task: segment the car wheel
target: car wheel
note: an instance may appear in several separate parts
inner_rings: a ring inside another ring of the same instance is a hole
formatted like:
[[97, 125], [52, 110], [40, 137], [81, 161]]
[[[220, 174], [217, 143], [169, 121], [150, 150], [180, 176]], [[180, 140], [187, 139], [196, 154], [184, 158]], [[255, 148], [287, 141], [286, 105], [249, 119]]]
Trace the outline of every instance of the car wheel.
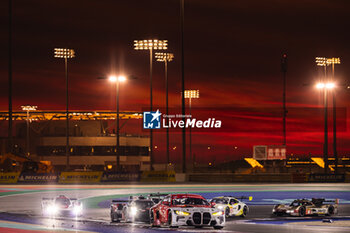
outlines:
[[305, 215], [305, 211], [306, 213], [305, 208], [306, 207], [301, 206], [303, 207], [300, 207], [299, 211], [299, 215], [300, 217], [304, 217]]
[[171, 211], [169, 211], [168, 216], [168, 226], [171, 228], [176, 228], [179, 226], [173, 226], [172, 223], [172, 215]]
[[223, 226], [214, 226], [214, 229], [223, 229]]
[[242, 217], [246, 217], [246, 216], [248, 212], [248, 207], [246, 206], [244, 206], [243, 209], [241, 216]]
[[335, 214], [335, 210], [334, 206], [330, 205], [332, 206], [329, 206], [328, 210], [326, 215], [331, 216], [329, 215], [334, 215]]
[[228, 206], [225, 210], [225, 217], [228, 218], [230, 214], [230, 210]]
[[150, 224], [153, 225], [154, 223], [154, 215], [152, 210], [151, 210], [149, 215], [150, 215], [149, 219], [150, 217]]

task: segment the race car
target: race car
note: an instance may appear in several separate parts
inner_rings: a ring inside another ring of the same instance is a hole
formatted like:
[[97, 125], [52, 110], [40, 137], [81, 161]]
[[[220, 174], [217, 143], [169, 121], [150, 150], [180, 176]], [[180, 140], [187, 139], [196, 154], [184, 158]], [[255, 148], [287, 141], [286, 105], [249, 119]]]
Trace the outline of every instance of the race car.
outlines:
[[82, 215], [83, 211], [83, 207], [82, 203], [75, 198], [69, 198], [64, 195], [60, 195], [54, 198], [42, 198], [41, 206], [42, 210], [42, 214], [45, 216], [73, 216], [77, 217]]
[[159, 193], [154, 193], [148, 194], [147, 198], [151, 200], [156, 204], [158, 203], [168, 195], [169, 194], [161, 193], [157, 192]]
[[118, 221], [133, 222], [137, 221], [144, 222], [149, 222], [149, 213], [150, 209], [155, 203], [151, 200], [144, 198], [146, 197], [140, 196], [131, 196], [130, 195], [129, 200], [112, 200], [110, 211], [111, 222], [120, 222]]
[[166, 226], [170, 227], [189, 226], [201, 227], [208, 226], [214, 227], [216, 229], [222, 229], [225, 225], [225, 218], [224, 211], [214, 207], [203, 197], [201, 195], [191, 194], [169, 194], [160, 202], [151, 208], [150, 215], [150, 221], [152, 226]]
[[241, 201], [244, 199], [248, 199], [250, 202], [252, 199], [252, 197], [247, 197], [244, 196], [240, 197], [226, 196], [223, 196], [219, 197], [215, 197], [209, 201], [213, 204], [211, 205], [225, 211], [225, 214], [226, 218], [232, 216], [239, 216], [244, 217], [248, 214], [249, 210], [248, 206], [244, 203]]
[[291, 204], [287, 205], [279, 204], [274, 206], [272, 212], [274, 215], [279, 216], [287, 215], [292, 216], [301, 216], [299, 217], [314, 215], [333, 215], [338, 213], [338, 204], [339, 200], [338, 199], [332, 200], [327, 200], [323, 198], [312, 198], [311, 200], [307, 199], [298, 199], [294, 200]]

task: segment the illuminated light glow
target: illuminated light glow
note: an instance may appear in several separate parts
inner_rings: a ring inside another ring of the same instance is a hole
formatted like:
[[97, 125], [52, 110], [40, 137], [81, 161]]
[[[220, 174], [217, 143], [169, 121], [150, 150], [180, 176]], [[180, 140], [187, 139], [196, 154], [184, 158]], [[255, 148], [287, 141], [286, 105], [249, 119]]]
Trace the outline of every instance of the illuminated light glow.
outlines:
[[211, 215], [216, 216], [220, 216], [224, 214], [224, 212], [222, 211], [217, 211], [219, 212], [215, 212]]
[[317, 83], [316, 86], [316, 88], [321, 89], [322, 89], [326, 86], [325, 85], [324, 83]]
[[115, 76], [110, 76], [109, 79], [110, 82], [116, 82], [117, 81], [117, 77]]
[[46, 213], [50, 215], [54, 215], [58, 213], [58, 207], [55, 205], [49, 205], [48, 207], [47, 205], [45, 212], [46, 210]]
[[333, 58], [335, 57], [331, 58], [321, 57], [317, 57], [316, 56], [315, 61], [318, 66], [327, 66], [333, 64], [341, 64], [340, 59], [341, 58]]
[[199, 90], [185, 90], [184, 93], [184, 97], [187, 98], [192, 98], [190, 99], [195, 98], [199, 98]]
[[332, 89], [336, 87], [335, 83], [317, 83], [316, 86], [316, 88], [321, 89], [325, 88], [328, 89]]
[[175, 214], [182, 216], [187, 216], [191, 214], [189, 212], [181, 211], [178, 210], [174, 212], [177, 213]]
[[137, 213], [137, 208], [135, 207], [131, 207], [130, 212], [132, 216], [135, 216]]
[[333, 89], [335, 86], [335, 84], [333, 83], [327, 83], [326, 86], [327, 89]]
[[24, 106], [21, 106], [22, 110], [25, 111], [36, 111], [37, 110], [37, 106], [33, 106], [28, 105]]
[[166, 40], [160, 40], [154, 39], [152, 40], [134, 40], [134, 49], [137, 50], [166, 50], [168, 45], [168, 41]]
[[155, 57], [157, 61], [161, 62], [165, 62], [165, 61], [169, 62], [173, 60], [174, 56], [174, 54], [172, 53], [167, 53], [157, 52], [156, 54], [155, 52]]
[[109, 76], [108, 80], [111, 82], [118, 82], [116, 81], [120, 82], [124, 82], [126, 81], [126, 77], [122, 75], [118, 76], [118, 77], [113, 75], [111, 76]]
[[54, 51], [54, 57], [57, 58], [74, 58], [75, 56], [75, 51], [73, 49], [63, 48], [55, 48]]

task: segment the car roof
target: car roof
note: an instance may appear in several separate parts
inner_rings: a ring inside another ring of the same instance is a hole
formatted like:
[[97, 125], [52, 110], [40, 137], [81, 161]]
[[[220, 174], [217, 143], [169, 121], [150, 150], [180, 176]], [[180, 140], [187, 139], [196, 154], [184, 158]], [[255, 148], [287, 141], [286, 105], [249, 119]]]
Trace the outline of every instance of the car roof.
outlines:
[[200, 195], [196, 194], [172, 194], [171, 197], [172, 199], [177, 198], [195, 198], [206, 199]]

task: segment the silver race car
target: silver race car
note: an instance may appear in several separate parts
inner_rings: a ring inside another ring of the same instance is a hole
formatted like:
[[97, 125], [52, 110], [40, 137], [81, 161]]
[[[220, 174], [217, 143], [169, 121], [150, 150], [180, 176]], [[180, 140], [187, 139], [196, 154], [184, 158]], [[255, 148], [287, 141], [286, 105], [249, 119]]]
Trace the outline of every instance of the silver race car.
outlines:
[[211, 205], [219, 209], [224, 211], [226, 217], [235, 216], [239, 216], [244, 217], [248, 214], [249, 210], [248, 206], [243, 202], [241, 201], [244, 199], [248, 199], [250, 202], [252, 199], [252, 197], [245, 197], [243, 196], [241, 197], [225, 196], [221, 196], [219, 197], [215, 197], [209, 201], [213, 204]]
[[83, 206], [81, 202], [75, 198], [69, 198], [64, 195], [60, 195], [54, 198], [42, 198], [41, 206], [42, 210], [42, 214], [45, 216], [72, 216], [77, 217], [82, 215], [83, 213]]

